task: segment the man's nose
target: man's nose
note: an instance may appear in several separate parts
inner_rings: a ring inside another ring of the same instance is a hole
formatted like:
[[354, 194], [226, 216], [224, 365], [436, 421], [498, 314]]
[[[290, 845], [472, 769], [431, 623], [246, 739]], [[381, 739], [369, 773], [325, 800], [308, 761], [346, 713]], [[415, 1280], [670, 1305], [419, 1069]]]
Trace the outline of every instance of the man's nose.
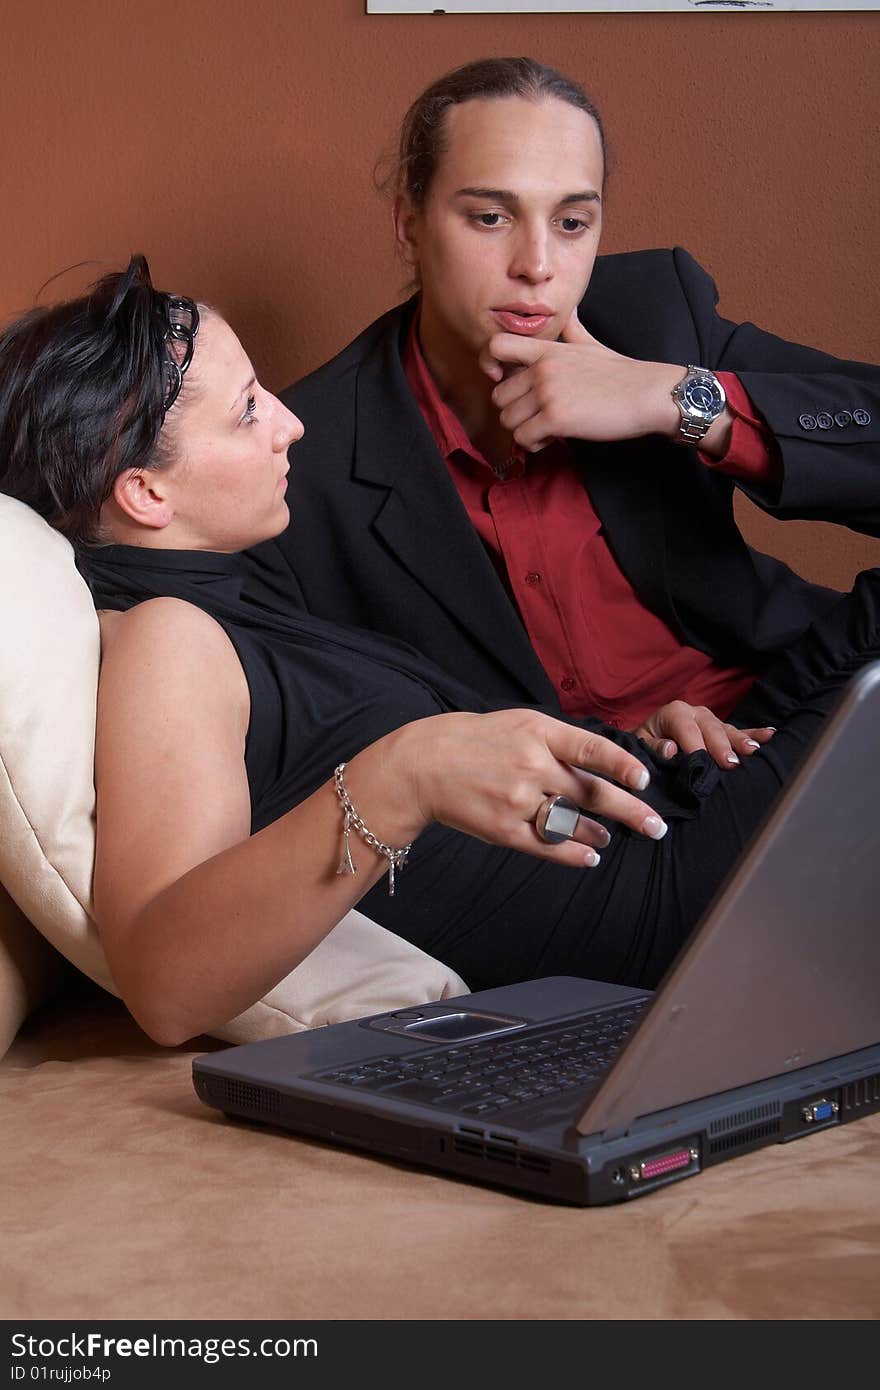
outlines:
[[535, 284], [552, 278], [551, 253], [548, 232], [544, 227], [522, 227], [515, 243], [508, 272], [512, 278], [523, 279]]

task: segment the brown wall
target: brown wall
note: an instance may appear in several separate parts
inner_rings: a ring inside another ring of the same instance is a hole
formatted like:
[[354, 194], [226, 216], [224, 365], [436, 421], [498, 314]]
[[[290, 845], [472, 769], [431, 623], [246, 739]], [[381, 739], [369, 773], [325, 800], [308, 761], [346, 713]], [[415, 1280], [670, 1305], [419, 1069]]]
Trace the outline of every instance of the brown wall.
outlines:
[[[721, 310], [845, 355], [880, 360], [878, 145], [880, 13], [465, 16], [366, 16], [359, 0], [39, 0], [0, 0], [0, 315], [26, 308], [49, 275], [82, 259], [117, 266], [135, 249], [147, 251], [157, 283], [215, 301], [238, 329], [267, 384], [280, 388], [331, 354], [392, 301], [404, 277], [391, 252], [388, 217], [370, 182], [375, 156], [390, 146], [404, 105], [430, 80], [448, 67], [484, 54], [527, 52], [582, 79], [604, 112], [614, 154], [605, 250], [685, 243], [712, 272], [721, 286]], [[774, 524], [743, 505], [749, 536], [811, 575], [844, 585], [861, 565], [880, 564], [880, 543], [812, 523]], [[78, 290], [84, 271], [60, 281], [58, 294]]]

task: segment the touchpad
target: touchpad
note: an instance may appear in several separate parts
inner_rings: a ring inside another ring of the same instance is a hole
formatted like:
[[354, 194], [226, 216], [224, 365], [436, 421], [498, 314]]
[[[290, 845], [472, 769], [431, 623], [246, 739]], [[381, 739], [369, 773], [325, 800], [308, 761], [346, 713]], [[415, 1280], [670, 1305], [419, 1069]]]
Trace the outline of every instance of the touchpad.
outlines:
[[414, 1009], [408, 1009], [367, 1021], [363, 1025], [384, 1032], [395, 1033], [422, 1041], [444, 1043], [464, 1043], [490, 1035], [501, 1034], [526, 1027], [528, 1021], [493, 1014], [465, 1011], [431, 1012]]

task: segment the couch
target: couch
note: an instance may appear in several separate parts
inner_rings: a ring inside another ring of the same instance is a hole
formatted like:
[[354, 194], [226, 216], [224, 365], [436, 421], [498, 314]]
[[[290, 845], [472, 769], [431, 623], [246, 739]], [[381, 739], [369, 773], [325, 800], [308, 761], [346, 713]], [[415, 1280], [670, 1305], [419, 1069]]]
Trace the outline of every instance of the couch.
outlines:
[[226, 1119], [200, 1105], [190, 1084], [191, 1057], [224, 1045], [460, 993], [467, 985], [446, 968], [354, 911], [274, 992], [213, 1036], [164, 1050], [143, 1035], [116, 996], [90, 912], [94, 795], [91, 773], [98, 657], [97, 621], [68, 545], [22, 505], [0, 495], [0, 1116], [9, 1176], [0, 1203], [7, 1277], [0, 1290], [0, 1317], [7, 1319], [433, 1318], [452, 1319], [874, 1318], [880, 1314], [880, 1224], [873, 1215], [880, 1115], [802, 1143], [763, 1150], [622, 1207], [582, 1211], [540, 1203]]

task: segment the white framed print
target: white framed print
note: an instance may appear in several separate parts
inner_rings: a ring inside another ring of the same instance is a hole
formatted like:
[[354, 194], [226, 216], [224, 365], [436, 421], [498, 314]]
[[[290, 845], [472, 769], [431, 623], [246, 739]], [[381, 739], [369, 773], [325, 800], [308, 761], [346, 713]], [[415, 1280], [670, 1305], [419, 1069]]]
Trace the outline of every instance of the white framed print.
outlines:
[[366, 0], [366, 14], [460, 14], [473, 13], [500, 14], [581, 13], [724, 12], [731, 13], [801, 11], [863, 11], [880, 10], [880, 0], [442, 0], [441, 5], [434, 0]]

